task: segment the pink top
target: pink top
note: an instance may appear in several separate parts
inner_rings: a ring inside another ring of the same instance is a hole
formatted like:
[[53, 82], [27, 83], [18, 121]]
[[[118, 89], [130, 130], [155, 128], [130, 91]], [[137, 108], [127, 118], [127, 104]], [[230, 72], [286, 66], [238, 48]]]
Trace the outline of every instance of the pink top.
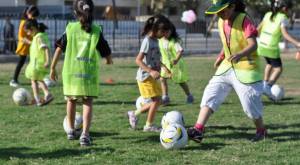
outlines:
[[[254, 24], [250, 19], [251, 18], [245, 17], [243, 24], [244, 37], [247, 38], [253, 37], [257, 37], [258, 36], [258, 32]], [[231, 28], [232, 28], [230, 23], [228, 21], [224, 21], [224, 26], [223, 28], [224, 30], [227, 43], [229, 46], [230, 40], [230, 36]], [[222, 50], [219, 55], [220, 56], [224, 56], [225, 55], [223, 49]], [[225, 57], [221, 57], [223, 58]]]

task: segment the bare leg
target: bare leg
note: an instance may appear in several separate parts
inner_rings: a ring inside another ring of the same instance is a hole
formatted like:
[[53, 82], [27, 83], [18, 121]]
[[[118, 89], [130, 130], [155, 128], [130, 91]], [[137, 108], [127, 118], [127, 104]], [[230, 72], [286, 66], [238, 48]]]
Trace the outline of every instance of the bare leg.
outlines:
[[38, 82], [35, 80], [31, 80], [31, 84], [33, 92], [33, 93], [36, 103], [39, 103], [40, 101], [39, 97], [39, 93]]
[[140, 110], [141, 113], [147, 112], [150, 108], [152, 103], [153, 102], [145, 104], [144, 104]]
[[280, 76], [282, 72], [282, 67], [273, 67], [272, 71], [273, 69], [273, 71], [271, 75], [270, 74], [269, 83], [270, 84], [272, 85], [276, 83], [276, 82]]
[[147, 118], [147, 123], [153, 123], [156, 111], [157, 111], [159, 106], [160, 106], [160, 101], [161, 103], [160, 97], [153, 97], [152, 100], [151, 106], [150, 106]]
[[75, 114], [76, 112], [76, 102], [77, 102], [76, 100], [72, 100], [68, 99], [67, 104], [66, 110], [67, 112], [67, 116], [69, 128], [74, 129]]
[[191, 94], [188, 86], [186, 82], [185, 83], [181, 83], [179, 84], [184, 91], [187, 96], [189, 96]]
[[49, 92], [48, 88], [44, 82], [45, 81], [39, 81], [40, 86], [44, 93], [44, 96], [46, 96], [50, 93]]
[[166, 78], [162, 78], [160, 79], [161, 81], [162, 95], [165, 96], [169, 95], [168, 94], [168, 88], [167, 79]]
[[89, 136], [89, 131], [91, 124], [92, 117], [92, 113], [93, 105], [92, 107], [93, 99], [91, 98], [87, 98], [89, 99], [84, 99], [83, 102], [83, 130], [82, 134], [87, 135], [85, 136]]
[[197, 123], [198, 124], [200, 124], [204, 126], [207, 122], [210, 116], [213, 112], [213, 110], [206, 106], [202, 107], [198, 116]]
[[261, 117], [257, 119], [254, 119], [253, 121], [257, 129], [264, 129], [265, 128], [262, 117]]
[[271, 74], [272, 70], [272, 66], [269, 64], [267, 64], [265, 68], [264, 75], [264, 79], [267, 83], [269, 81]]

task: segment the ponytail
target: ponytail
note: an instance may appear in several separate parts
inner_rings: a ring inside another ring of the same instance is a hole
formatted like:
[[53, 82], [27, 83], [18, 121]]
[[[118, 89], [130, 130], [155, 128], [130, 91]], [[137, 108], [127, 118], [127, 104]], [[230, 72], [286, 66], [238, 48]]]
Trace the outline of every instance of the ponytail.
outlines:
[[277, 14], [279, 12], [285, 7], [289, 9], [290, 8], [292, 8], [292, 4], [293, 5], [291, 1], [287, 0], [273, 0], [271, 4], [271, 9], [272, 13], [270, 18], [272, 22], [273, 20], [274, 22], [274, 18]]
[[38, 23], [37, 29], [39, 30], [37, 31], [44, 33], [46, 29], [47, 31], [48, 27], [43, 23]]
[[92, 31], [93, 13], [94, 5], [92, 0], [75, 0], [73, 6], [75, 14], [81, 24], [83, 30], [89, 33]]

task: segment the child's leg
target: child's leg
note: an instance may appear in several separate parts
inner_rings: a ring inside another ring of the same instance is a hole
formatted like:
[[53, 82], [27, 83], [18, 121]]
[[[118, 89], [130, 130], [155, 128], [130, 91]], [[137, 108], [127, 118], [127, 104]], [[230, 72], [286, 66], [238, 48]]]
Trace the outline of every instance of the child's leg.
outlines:
[[43, 90], [44, 96], [46, 96], [50, 93], [49, 92], [48, 88], [44, 82], [45, 81], [39, 81], [39, 84], [42, 90]]
[[187, 96], [191, 95], [189, 88], [186, 82], [182, 83], [179, 83], [179, 84], [184, 91]]
[[74, 130], [75, 115], [76, 113], [76, 102], [78, 101], [69, 99], [67, 101], [67, 105], [66, 109], [67, 113], [68, 124], [70, 129], [73, 130]]
[[275, 84], [278, 79], [280, 76], [282, 72], [282, 67], [281, 66], [279, 67], [273, 67], [272, 72], [269, 78], [268, 83], [271, 85]]
[[83, 135], [89, 136], [89, 131], [91, 123], [92, 117], [92, 113], [93, 105], [92, 107], [93, 99], [91, 98], [86, 98], [88, 99], [83, 99], [83, 130], [82, 134], [85, 134]]
[[161, 86], [162, 92], [162, 96], [168, 96], [168, 87], [167, 80], [168, 79], [164, 78], [159, 79], [161, 80]]
[[155, 115], [160, 105], [161, 101], [160, 97], [153, 97], [152, 100], [152, 102], [150, 106], [147, 118], [146, 125], [147, 126], [151, 126], [153, 124]]
[[268, 82], [269, 81], [272, 70], [272, 66], [270, 64], [266, 64], [266, 65], [264, 73], [264, 81]]
[[31, 80], [31, 84], [32, 88], [35, 101], [38, 106], [40, 103], [40, 99], [38, 94], [39, 94], [38, 82], [35, 80]]

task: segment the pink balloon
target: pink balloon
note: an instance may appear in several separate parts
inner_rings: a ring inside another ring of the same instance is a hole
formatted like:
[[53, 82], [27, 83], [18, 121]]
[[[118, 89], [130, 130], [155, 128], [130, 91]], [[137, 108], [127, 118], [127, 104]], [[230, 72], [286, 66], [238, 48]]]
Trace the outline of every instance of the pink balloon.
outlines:
[[195, 12], [192, 10], [187, 10], [189, 11], [184, 11], [182, 15], [181, 21], [184, 22], [191, 24], [191, 23], [195, 22], [197, 18]]

